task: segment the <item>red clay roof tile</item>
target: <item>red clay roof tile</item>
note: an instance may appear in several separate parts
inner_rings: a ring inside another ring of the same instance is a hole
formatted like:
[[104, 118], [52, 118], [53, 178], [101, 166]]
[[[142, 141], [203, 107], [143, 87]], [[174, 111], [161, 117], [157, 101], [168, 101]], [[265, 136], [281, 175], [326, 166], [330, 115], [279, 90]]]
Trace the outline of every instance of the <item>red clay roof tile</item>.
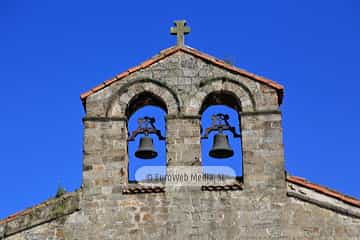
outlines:
[[294, 176], [288, 176], [287, 179], [288, 182], [294, 183], [307, 188], [313, 190], [331, 197], [333, 197], [344, 202], [352, 205], [358, 207], [360, 207], [360, 200], [357, 199], [343, 194], [339, 192], [335, 191], [319, 185], [309, 182], [306, 179]]

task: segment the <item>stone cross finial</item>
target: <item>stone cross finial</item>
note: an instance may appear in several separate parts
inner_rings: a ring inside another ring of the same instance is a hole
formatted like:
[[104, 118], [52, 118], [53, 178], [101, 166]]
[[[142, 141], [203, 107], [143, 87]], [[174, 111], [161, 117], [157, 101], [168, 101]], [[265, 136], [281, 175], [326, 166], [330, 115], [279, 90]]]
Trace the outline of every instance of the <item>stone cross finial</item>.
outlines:
[[174, 21], [174, 27], [171, 27], [170, 32], [173, 35], [177, 35], [177, 45], [180, 46], [184, 46], [184, 35], [190, 33], [190, 28], [186, 26], [187, 24], [185, 20], [178, 20]]

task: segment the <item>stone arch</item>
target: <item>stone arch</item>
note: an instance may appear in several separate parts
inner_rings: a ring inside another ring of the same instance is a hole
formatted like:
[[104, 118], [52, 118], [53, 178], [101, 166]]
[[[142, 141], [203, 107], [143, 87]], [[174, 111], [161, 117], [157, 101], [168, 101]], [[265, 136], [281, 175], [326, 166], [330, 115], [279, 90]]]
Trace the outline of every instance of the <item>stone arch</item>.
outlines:
[[137, 98], [142, 97], [151, 96], [147, 101], [145, 97], [144, 102], [136, 103], [140, 106], [135, 107], [135, 109], [139, 109], [141, 105], [149, 104], [156, 105], [165, 109], [168, 115], [177, 115], [180, 110], [181, 104], [180, 100], [174, 91], [169, 87], [164, 84], [159, 82], [155, 80], [147, 79], [140, 79], [133, 82], [123, 85], [119, 90], [113, 99], [112, 99], [106, 112], [106, 117], [127, 117], [133, 113], [134, 109], [129, 109], [129, 104], [134, 102]]
[[240, 111], [241, 113], [241, 103], [238, 97], [232, 92], [225, 90], [222, 90], [218, 91], [214, 91], [208, 94], [204, 99], [201, 105], [199, 113], [200, 115], [209, 107], [213, 105], [225, 105], [233, 109], [239, 113]]
[[133, 113], [145, 106], [150, 106], [150, 105], [159, 107], [165, 111], [167, 114], [168, 110], [166, 109], [168, 109], [166, 104], [162, 98], [148, 91], [144, 91], [134, 96], [129, 102], [125, 111], [125, 114], [129, 119]]
[[212, 93], [219, 93], [223, 92], [224, 93], [232, 96], [238, 100], [239, 108], [235, 108], [239, 111], [245, 111], [247, 112], [256, 111], [256, 104], [255, 100], [248, 87], [243, 84], [239, 82], [225, 77], [218, 78], [208, 79], [204, 81], [200, 82], [200, 86], [199, 90], [196, 94], [190, 101], [187, 107], [192, 107], [188, 111], [199, 114], [202, 110], [203, 104], [207, 96], [208, 96]]

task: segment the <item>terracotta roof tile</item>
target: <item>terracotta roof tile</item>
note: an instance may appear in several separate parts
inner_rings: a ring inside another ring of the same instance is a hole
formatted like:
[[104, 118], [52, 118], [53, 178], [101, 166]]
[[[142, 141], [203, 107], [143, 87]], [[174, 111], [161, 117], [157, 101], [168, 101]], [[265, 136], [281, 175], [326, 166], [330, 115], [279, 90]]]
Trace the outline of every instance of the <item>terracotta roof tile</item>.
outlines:
[[113, 79], [109, 80], [111, 81], [106, 81], [109, 82], [110, 85], [111, 83], [116, 81], [120, 79], [129, 75], [129, 73], [130, 72], [126, 71], [124, 72], [123, 72], [119, 74]]
[[92, 94], [92, 91], [87, 91], [89, 92], [82, 93], [80, 96], [81, 99], [85, 99], [90, 95]]
[[141, 65], [138, 66], [136, 66], [131, 68], [127, 70], [127, 72], [132, 73], [137, 71], [143, 68], [142, 67]]
[[92, 88], [91, 92], [94, 93], [104, 88], [105, 86], [105, 84], [103, 83], [99, 85], [93, 88]]
[[310, 182], [303, 178], [294, 176], [288, 176], [287, 179], [288, 182], [294, 183], [307, 188], [313, 190], [331, 197], [333, 197], [344, 202], [355, 206], [360, 207], [360, 200], [357, 199], [343, 194], [341, 193], [316, 184]]
[[164, 50], [154, 57], [144, 62], [137, 66], [131, 68], [119, 74], [112, 79], [105, 81], [101, 84], [80, 95], [81, 101], [85, 102], [87, 97], [96, 92], [108, 86], [114, 82], [123, 78], [134, 72], [144, 69], [161, 60], [179, 51], [183, 51], [192, 55], [200, 58], [213, 64], [238, 74], [243, 75], [265, 84], [277, 90], [279, 101], [281, 105], [284, 92], [284, 87], [281, 85], [273, 81], [238, 68], [231, 65], [223, 61], [192, 48], [186, 46], [180, 47], [176, 46]]

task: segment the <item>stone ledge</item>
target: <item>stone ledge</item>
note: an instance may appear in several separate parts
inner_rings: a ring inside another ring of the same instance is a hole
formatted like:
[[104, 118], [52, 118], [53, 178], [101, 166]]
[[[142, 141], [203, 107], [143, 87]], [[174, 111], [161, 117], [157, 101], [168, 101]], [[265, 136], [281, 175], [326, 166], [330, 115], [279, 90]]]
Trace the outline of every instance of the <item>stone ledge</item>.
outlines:
[[[162, 193], [166, 192], [166, 187], [164, 186], [143, 186], [140, 185], [136, 186], [131, 186], [123, 188], [122, 191], [123, 194], [135, 194], [154, 193]], [[203, 191], [236, 191], [243, 190], [243, 185], [241, 184], [227, 184], [225, 185], [204, 185], [200, 186], [200, 190]]]
[[122, 191], [123, 194], [136, 194], [153, 193], [164, 193], [165, 191], [165, 187], [161, 186], [143, 186], [140, 185], [136, 186], [132, 186], [123, 188]]
[[125, 117], [83, 117], [82, 121], [85, 122], [89, 121], [98, 122], [103, 122], [120, 121], [125, 121], [129, 120]]
[[248, 116], [265, 115], [271, 115], [275, 114], [280, 115], [282, 114], [280, 110], [260, 110], [256, 111], [252, 111], [248, 112], [249, 111], [243, 112], [239, 112], [240, 116]]
[[201, 115], [190, 115], [182, 114], [179, 114], [175, 115], [169, 115], [168, 114], [167, 119], [193, 119], [199, 120], [201, 119]]
[[48, 200], [38, 205], [32, 207], [20, 212], [14, 214], [0, 221], [0, 240], [6, 237], [17, 233], [36, 226], [46, 223], [63, 216], [68, 215], [78, 210], [79, 210], [79, 206], [80, 192], [71, 192], [73, 193], [68, 193], [60, 197]]
[[[128, 118], [126, 117], [86, 117], [86, 116], [82, 118], [82, 121], [85, 122], [89, 121], [90, 122], [102, 122], [121, 121], [128, 121]], [[167, 119], [201, 119], [201, 115], [193, 115], [175, 114], [170, 114], [172, 115], [167, 115]]]
[[230, 184], [228, 185], [205, 185], [201, 186], [201, 190], [204, 191], [236, 191], [243, 190], [243, 185], [241, 184]]

